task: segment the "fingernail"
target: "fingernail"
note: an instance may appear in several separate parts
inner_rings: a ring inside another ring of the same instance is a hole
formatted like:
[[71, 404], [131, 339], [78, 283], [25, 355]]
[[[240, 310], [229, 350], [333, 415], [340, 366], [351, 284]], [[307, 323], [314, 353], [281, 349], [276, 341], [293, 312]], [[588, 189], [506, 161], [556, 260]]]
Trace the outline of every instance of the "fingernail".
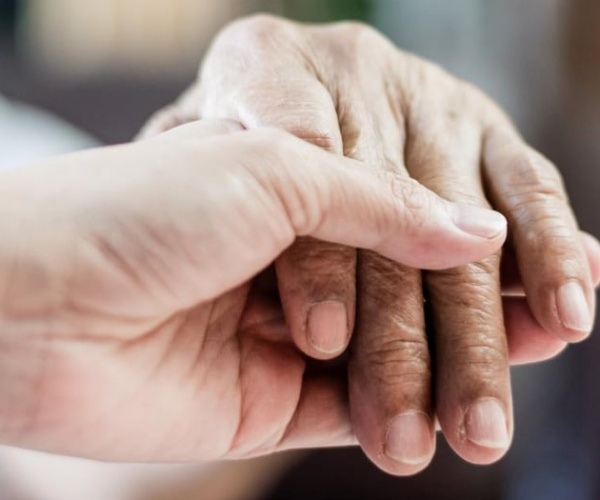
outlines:
[[389, 424], [386, 435], [384, 452], [390, 459], [410, 465], [416, 465], [421, 464], [429, 460], [432, 452], [433, 436], [429, 419], [424, 413], [418, 412], [409, 412], [396, 416]]
[[325, 354], [334, 354], [342, 352], [346, 346], [348, 335], [348, 326], [347, 311], [345, 306], [342, 302], [329, 300], [317, 303], [310, 308], [308, 315], [308, 338], [310, 343], [314, 349]]
[[580, 284], [574, 281], [570, 281], [559, 288], [557, 294], [557, 308], [560, 319], [564, 327], [573, 330], [588, 333], [592, 330], [593, 325], [593, 321], [584, 291]]
[[506, 230], [507, 222], [503, 215], [495, 211], [484, 208], [471, 205], [461, 204], [454, 204], [453, 216], [455, 225], [464, 232], [480, 237], [492, 239], [507, 231]]
[[494, 400], [482, 400], [472, 405], [469, 409], [465, 417], [465, 431], [467, 439], [476, 445], [487, 448], [506, 448], [509, 444], [509, 438], [506, 421], [506, 417], [502, 408], [498, 402]]

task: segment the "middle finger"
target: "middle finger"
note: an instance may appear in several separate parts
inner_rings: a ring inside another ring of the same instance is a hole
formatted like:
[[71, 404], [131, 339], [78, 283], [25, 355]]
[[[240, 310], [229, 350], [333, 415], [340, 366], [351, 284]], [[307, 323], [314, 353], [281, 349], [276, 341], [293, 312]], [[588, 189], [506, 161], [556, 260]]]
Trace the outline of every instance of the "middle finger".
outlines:
[[[494, 255], [480, 262], [444, 271], [425, 273], [424, 279], [430, 300], [436, 349], [436, 413], [446, 438], [455, 451], [466, 460], [477, 463], [488, 463], [500, 458], [508, 448], [512, 433], [512, 408], [507, 343], [504, 329], [499, 269], [500, 255]], [[407, 140], [407, 165], [411, 176], [441, 196], [452, 201], [487, 207], [480, 171], [481, 141], [480, 129], [475, 121], [469, 120], [466, 108], [446, 111], [441, 106], [437, 109], [425, 109], [422, 115], [414, 115], [408, 127], [411, 133]]]
[[[399, 475], [413, 474], [427, 466], [435, 450], [435, 444], [430, 355], [425, 330], [421, 275], [420, 271], [400, 265], [372, 252], [359, 251], [357, 267], [357, 307], [356, 328], [351, 345], [349, 371], [350, 410], [354, 430], [362, 447], [371, 460], [386, 471]], [[407, 174], [402, 155], [404, 147], [403, 125], [400, 112], [393, 114], [398, 98], [390, 93], [391, 86], [383, 89], [364, 82], [340, 108], [343, 112], [340, 117], [346, 155], [364, 161], [366, 165]], [[366, 71], [360, 74], [372, 75], [374, 71]]]

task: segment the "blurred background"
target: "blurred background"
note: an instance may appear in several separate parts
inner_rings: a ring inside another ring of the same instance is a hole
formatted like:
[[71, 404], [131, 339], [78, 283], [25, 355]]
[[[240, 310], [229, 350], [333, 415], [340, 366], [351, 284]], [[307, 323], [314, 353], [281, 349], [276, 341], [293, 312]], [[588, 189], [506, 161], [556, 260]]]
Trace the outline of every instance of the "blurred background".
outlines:
[[[229, 20], [252, 12], [268, 11], [312, 23], [357, 18], [377, 27], [403, 48], [439, 62], [449, 70], [480, 85], [511, 114], [528, 140], [560, 166], [582, 227], [599, 236], [600, 148], [600, 1], [594, 0], [295, 0], [0, 0], [0, 93], [14, 103], [0, 101], [0, 145], [20, 127], [19, 141], [25, 151], [37, 148], [47, 152], [100, 143], [129, 141], [152, 112], [175, 98], [191, 82], [211, 38]], [[230, 500], [234, 498], [263, 500], [328, 499], [385, 500], [389, 499], [582, 500], [600, 498], [600, 418], [600, 339], [592, 339], [548, 363], [514, 370], [516, 433], [513, 449], [501, 463], [485, 468], [464, 464], [439, 440], [439, 451], [430, 469], [414, 478], [392, 478], [378, 471], [356, 450], [337, 450], [282, 456], [241, 464], [228, 464], [203, 475], [184, 473], [164, 491], [166, 496], [123, 496], [123, 500], [147, 498]], [[51, 458], [19, 456], [16, 461], [0, 449], [0, 497], [4, 500], [71, 500], [67, 494], [51, 493], [43, 481], [63, 482]], [[35, 493], [8, 493], [16, 474], [22, 484], [41, 483]], [[50, 111], [78, 130], [15, 104], [14, 100]], [[78, 468], [68, 461], [62, 470], [67, 483]], [[223, 484], [237, 486], [237, 492], [222, 493]], [[145, 483], [144, 472], [126, 480]], [[116, 496], [100, 492], [99, 498], [121, 500]], [[1, 146], [0, 163], [8, 153]], [[86, 494], [71, 498], [93, 498]]]

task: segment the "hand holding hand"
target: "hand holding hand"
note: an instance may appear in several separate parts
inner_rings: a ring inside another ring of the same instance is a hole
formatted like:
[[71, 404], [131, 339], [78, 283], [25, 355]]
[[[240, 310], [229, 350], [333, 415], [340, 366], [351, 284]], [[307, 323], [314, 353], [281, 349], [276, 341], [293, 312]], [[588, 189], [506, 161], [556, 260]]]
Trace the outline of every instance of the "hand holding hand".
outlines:
[[233, 122], [199, 122], [139, 143], [70, 155], [0, 176], [0, 372], [0, 443], [101, 459], [125, 461], [177, 461], [245, 457], [288, 448], [349, 444], [355, 441], [348, 417], [344, 377], [305, 373], [305, 357], [292, 345], [279, 303], [255, 277], [301, 236], [364, 248], [417, 267], [438, 269], [480, 259], [500, 248], [505, 236], [505, 219], [495, 212], [448, 203], [406, 177], [369, 170], [354, 160], [338, 157], [278, 130], [243, 131]]
[[[448, 200], [500, 210], [509, 220], [510, 243], [503, 251], [504, 268], [499, 252], [479, 262], [438, 272], [421, 273], [373, 252], [302, 238], [277, 260], [276, 269], [285, 316], [295, 341], [307, 355], [323, 359], [337, 356], [346, 348], [354, 331], [350, 355], [350, 401], [354, 428], [364, 449], [375, 463], [391, 473], [406, 474], [422, 469], [434, 454], [433, 423], [436, 415], [450, 444], [465, 460], [486, 464], [501, 457], [509, 446], [513, 428], [508, 362], [534, 362], [557, 355], [568, 342], [581, 340], [591, 332], [595, 307], [591, 268], [599, 268], [600, 248], [595, 239], [579, 233], [556, 167], [525, 143], [500, 109], [476, 88], [455, 78], [434, 65], [396, 48], [372, 28], [352, 22], [311, 27], [268, 16], [257, 16], [231, 24], [216, 39], [203, 64], [197, 83], [173, 106], [156, 116], [144, 132], [148, 136], [185, 121], [211, 117], [235, 119], [250, 129], [266, 126], [278, 127], [337, 154], [360, 160], [373, 169], [415, 179]], [[426, 337], [423, 288], [431, 316], [428, 323], [435, 345], [434, 364]], [[502, 285], [519, 285], [520, 296], [502, 294]]]

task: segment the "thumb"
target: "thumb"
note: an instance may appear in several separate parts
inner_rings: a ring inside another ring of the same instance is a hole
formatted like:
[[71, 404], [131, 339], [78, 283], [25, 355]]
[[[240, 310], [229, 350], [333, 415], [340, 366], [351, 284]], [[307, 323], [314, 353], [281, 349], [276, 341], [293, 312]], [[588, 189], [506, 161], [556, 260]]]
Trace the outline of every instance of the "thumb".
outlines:
[[220, 193], [211, 198], [211, 235], [203, 240], [217, 251], [204, 252], [204, 282], [203, 298], [213, 297], [249, 279], [276, 259], [299, 236], [309, 236], [326, 241], [375, 251], [398, 262], [420, 269], [439, 269], [457, 266], [482, 259], [500, 248], [506, 236], [506, 221], [501, 214], [483, 208], [452, 203], [439, 197], [415, 181], [392, 173], [379, 174], [359, 162], [332, 154], [281, 131], [273, 129], [258, 129], [209, 139], [211, 149], [235, 155], [236, 161], [221, 162], [219, 181], [214, 183], [203, 176], [200, 180], [204, 193]]
[[[335, 243], [372, 250], [408, 266], [425, 269], [440, 269], [453, 267], [480, 260], [499, 249], [503, 243], [506, 235], [506, 220], [500, 213], [479, 207], [448, 202], [414, 180], [391, 172], [376, 172], [359, 162], [331, 154], [282, 132], [269, 129], [267, 141], [277, 153], [277, 162], [255, 162], [248, 164], [249, 170], [268, 193], [277, 201], [293, 236], [310, 236]], [[252, 132], [245, 132], [245, 138], [250, 141]]]

